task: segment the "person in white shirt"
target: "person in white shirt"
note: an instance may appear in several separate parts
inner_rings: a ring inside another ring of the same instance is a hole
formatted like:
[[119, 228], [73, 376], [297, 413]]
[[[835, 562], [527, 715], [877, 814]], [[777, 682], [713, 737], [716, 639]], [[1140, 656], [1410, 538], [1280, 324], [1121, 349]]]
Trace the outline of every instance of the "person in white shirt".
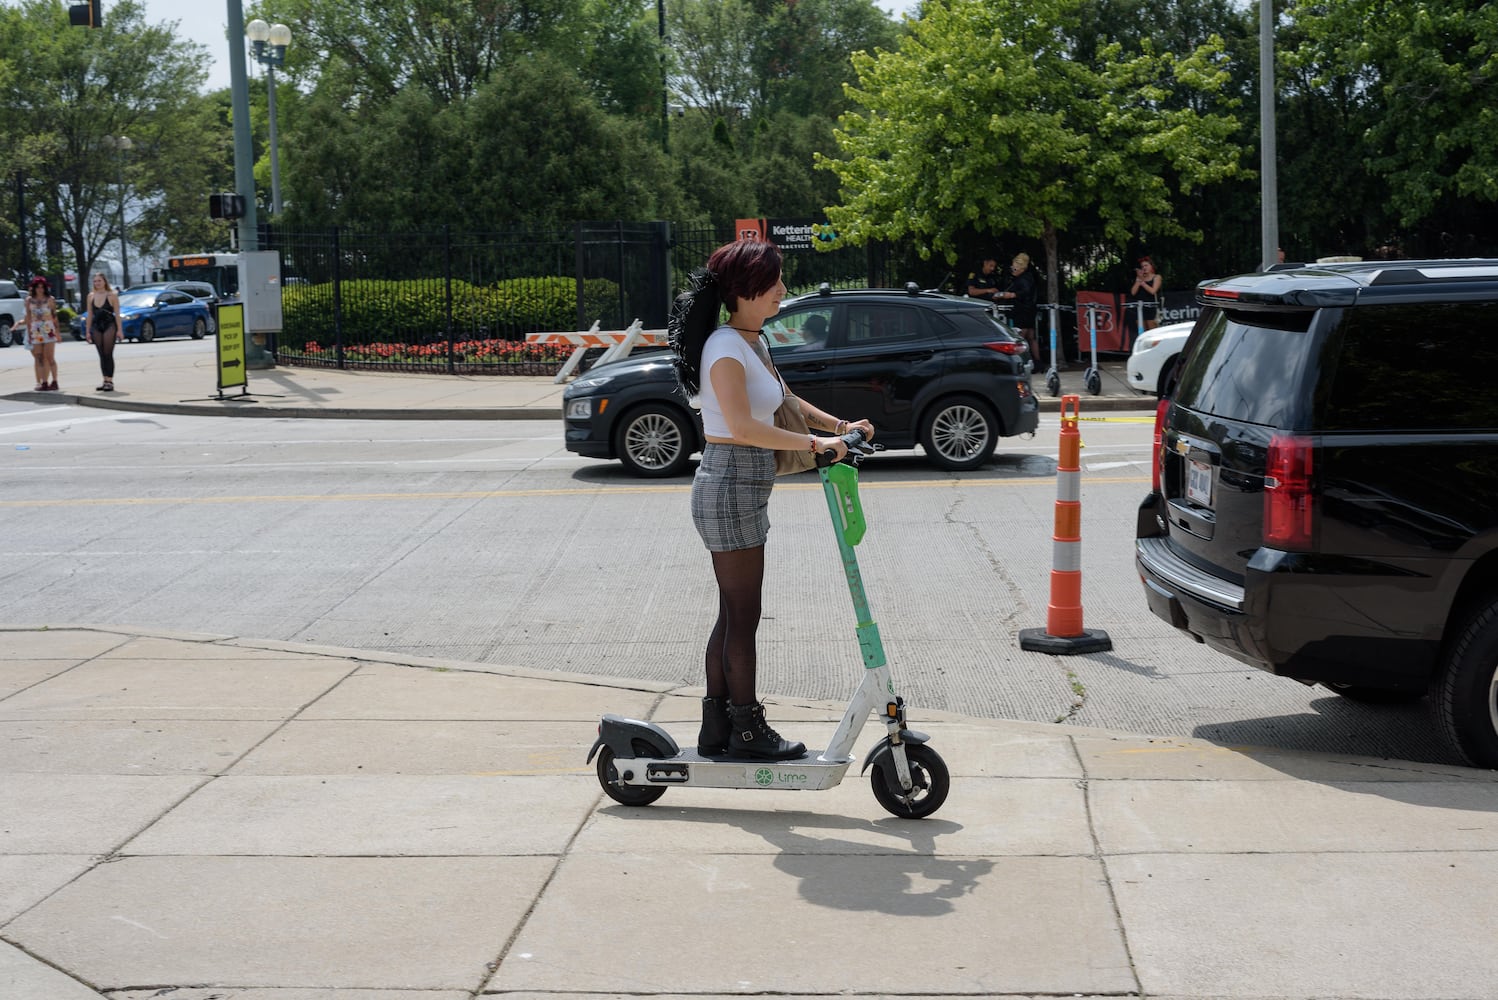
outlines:
[[[673, 305], [669, 329], [678, 377], [685, 392], [701, 410], [706, 442], [691, 492], [692, 520], [710, 553], [719, 592], [719, 610], [706, 649], [706, 694], [697, 750], [705, 756], [736, 755], [779, 761], [804, 755], [805, 745], [783, 739], [768, 723], [756, 693], [756, 633], [760, 621], [765, 545], [769, 529], [768, 500], [775, 481], [775, 450], [833, 451], [840, 460], [847, 452], [840, 435], [857, 426], [871, 439], [875, 430], [868, 420], [843, 421], [792, 395], [773, 368], [761, 334], [765, 322], [777, 314], [786, 291], [781, 279], [781, 255], [771, 242], [744, 239], [718, 248]], [[827, 432], [829, 436], [803, 435], [774, 425], [774, 413], [788, 395], [799, 407], [809, 426]], [[719, 322], [725, 308], [728, 322]]]

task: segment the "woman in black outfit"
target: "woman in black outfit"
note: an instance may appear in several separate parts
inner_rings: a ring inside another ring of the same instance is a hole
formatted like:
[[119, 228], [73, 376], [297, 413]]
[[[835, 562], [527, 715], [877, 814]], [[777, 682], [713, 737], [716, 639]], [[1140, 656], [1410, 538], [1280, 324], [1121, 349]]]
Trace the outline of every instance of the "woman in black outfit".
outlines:
[[1011, 279], [1007, 289], [998, 297], [1013, 301], [1011, 318], [1020, 335], [1028, 345], [1032, 362], [1036, 365], [1040, 364], [1038, 340], [1036, 336], [1037, 290], [1034, 272], [1030, 268], [1030, 257], [1025, 253], [1018, 253], [1011, 262]]
[[113, 378], [115, 367], [113, 356], [114, 347], [119, 337], [119, 314], [120, 308], [118, 296], [102, 273], [94, 273], [92, 280], [92, 287], [87, 299], [85, 328], [88, 342], [93, 343], [98, 351], [103, 380], [96, 390], [105, 392], [114, 391]]

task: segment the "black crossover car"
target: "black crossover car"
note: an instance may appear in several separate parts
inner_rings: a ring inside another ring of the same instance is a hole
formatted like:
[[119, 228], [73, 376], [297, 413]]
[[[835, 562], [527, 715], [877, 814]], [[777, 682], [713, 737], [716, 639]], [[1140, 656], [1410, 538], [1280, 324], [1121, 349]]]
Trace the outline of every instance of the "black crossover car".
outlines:
[[[1025, 345], [982, 301], [922, 291], [912, 286], [906, 290], [833, 291], [829, 289], [787, 300], [765, 330], [776, 366], [796, 394], [827, 411], [873, 421], [881, 444], [895, 449], [921, 446], [934, 464], [949, 470], [977, 469], [991, 457], [999, 437], [1033, 433], [1038, 423], [1038, 403], [1029, 386], [1030, 363]], [[619, 459], [631, 472], [648, 477], [679, 474], [703, 444], [700, 417], [679, 390], [669, 352], [656, 351], [593, 368], [566, 388], [564, 395], [566, 449], [584, 456]]]
[[1153, 613], [1208, 645], [1263, 669], [1369, 702], [1415, 700], [1429, 693], [1438, 724], [1465, 760], [1498, 768], [1498, 380], [1498, 260], [1441, 260], [1298, 266], [1203, 283], [1196, 293], [1205, 310], [1181, 355], [1175, 382], [1157, 408], [1154, 486], [1138, 512], [1135, 560]]

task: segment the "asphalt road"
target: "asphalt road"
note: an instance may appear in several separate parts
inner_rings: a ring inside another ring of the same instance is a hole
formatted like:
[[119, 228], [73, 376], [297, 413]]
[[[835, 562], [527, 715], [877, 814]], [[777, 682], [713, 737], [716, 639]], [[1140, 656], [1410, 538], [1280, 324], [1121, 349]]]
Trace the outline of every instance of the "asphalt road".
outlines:
[[[549, 421], [430, 421], [239, 420], [151, 415], [0, 402], [0, 596], [10, 623], [116, 624], [220, 633], [605, 675], [694, 683], [715, 605], [710, 567], [686, 515], [689, 478], [650, 482], [627, 478], [616, 464], [579, 459], [560, 449], [560, 426]], [[1049, 590], [1057, 422], [1047, 416], [1036, 439], [1004, 442], [990, 467], [957, 477], [930, 469], [915, 452], [880, 456], [864, 472], [861, 491], [871, 529], [858, 553], [869, 599], [917, 726], [922, 708], [1257, 745], [1456, 763], [1428, 722], [1426, 705], [1372, 708], [1259, 672], [1190, 642], [1147, 613], [1132, 565], [1133, 511], [1148, 484], [1149, 418], [1142, 413], [1083, 423], [1084, 610], [1087, 626], [1109, 632], [1112, 652], [1059, 658], [1018, 649], [1017, 631], [1045, 624]], [[810, 478], [783, 482], [774, 496], [760, 668], [762, 692], [841, 699], [858, 680], [859, 660], [852, 615], [820, 487]], [[21, 351], [0, 351], [0, 364], [30, 361]]]

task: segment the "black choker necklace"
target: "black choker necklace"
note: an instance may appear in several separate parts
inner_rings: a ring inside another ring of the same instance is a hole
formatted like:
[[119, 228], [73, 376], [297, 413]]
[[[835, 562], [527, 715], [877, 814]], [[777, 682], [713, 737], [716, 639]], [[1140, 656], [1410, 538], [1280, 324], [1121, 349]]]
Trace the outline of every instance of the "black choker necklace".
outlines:
[[759, 335], [763, 333], [763, 328], [753, 329], [748, 329], [739, 327], [729, 323], [730, 328], [742, 333], [749, 334]]

